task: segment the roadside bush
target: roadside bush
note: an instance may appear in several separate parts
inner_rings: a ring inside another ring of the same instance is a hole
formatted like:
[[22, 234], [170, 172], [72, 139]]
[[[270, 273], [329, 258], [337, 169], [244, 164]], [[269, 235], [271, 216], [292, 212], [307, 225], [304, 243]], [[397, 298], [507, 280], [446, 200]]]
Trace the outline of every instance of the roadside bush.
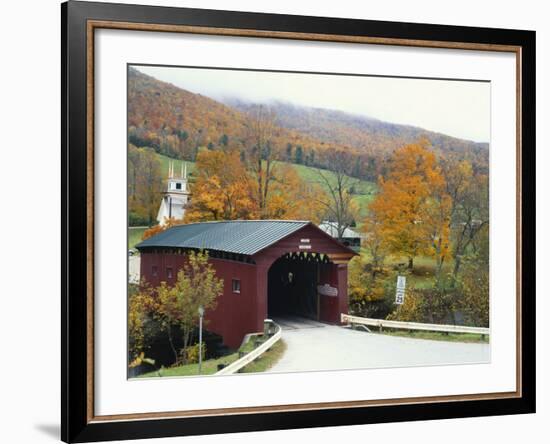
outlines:
[[[182, 360], [188, 364], [198, 363], [199, 359], [199, 342], [193, 345], [181, 350], [180, 353], [185, 354], [185, 358], [186, 359]], [[206, 345], [203, 341], [202, 346], [202, 360], [204, 361], [206, 358]]]
[[350, 262], [349, 269], [349, 282], [348, 289], [350, 314], [365, 317], [384, 318], [391, 311], [391, 307], [388, 303], [388, 291], [386, 277], [386, 270], [382, 267], [378, 267], [374, 271], [372, 264], [364, 262], [361, 257], [356, 257]]
[[458, 287], [460, 292], [460, 297], [457, 297], [455, 304], [455, 309], [461, 312], [464, 318], [465, 323], [472, 326], [483, 327], [489, 327], [489, 276], [488, 267], [481, 267], [475, 263], [467, 263], [464, 267], [458, 283]]
[[154, 303], [149, 287], [145, 285], [141, 288], [138, 285], [130, 284], [128, 288], [128, 332], [129, 362], [132, 363], [149, 356], [149, 352], [155, 340], [161, 333], [160, 325], [153, 315]]
[[425, 290], [413, 289], [407, 290], [405, 300], [403, 304], [399, 306], [394, 306], [393, 310], [387, 317], [388, 320], [393, 320], [407, 322], [416, 322], [434, 324], [455, 324], [454, 320], [456, 293], [434, 288]]

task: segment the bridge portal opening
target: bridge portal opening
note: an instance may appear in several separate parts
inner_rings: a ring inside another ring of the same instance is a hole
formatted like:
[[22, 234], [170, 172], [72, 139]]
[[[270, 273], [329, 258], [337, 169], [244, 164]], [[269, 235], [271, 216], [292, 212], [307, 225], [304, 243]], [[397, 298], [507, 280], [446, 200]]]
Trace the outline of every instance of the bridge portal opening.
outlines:
[[320, 320], [320, 300], [318, 292], [318, 287], [323, 271], [323, 264], [329, 264], [328, 258], [324, 255], [308, 253], [288, 253], [276, 260], [271, 266], [268, 273], [268, 317], [298, 316], [316, 320]]

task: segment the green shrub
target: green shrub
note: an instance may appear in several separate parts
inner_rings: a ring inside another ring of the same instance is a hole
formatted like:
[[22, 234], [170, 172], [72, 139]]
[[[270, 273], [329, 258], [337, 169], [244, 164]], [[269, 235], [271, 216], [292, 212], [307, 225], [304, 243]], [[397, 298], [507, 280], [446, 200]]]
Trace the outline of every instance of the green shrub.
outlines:
[[[185, 354], [185, 362], [188, 364], [198, 363], [199, 359], [199, 343], [187, 347], [184, 352]], [[206, 345], [203, 341], [202, 346], [202, 360], [204, 361], [206, 357]]]
[[128, 223], [130, 227], [143, 226], [147, 226], [149, 225], [149, 221], [148, 217], [134, 212], [129, 212], [128, 217]]

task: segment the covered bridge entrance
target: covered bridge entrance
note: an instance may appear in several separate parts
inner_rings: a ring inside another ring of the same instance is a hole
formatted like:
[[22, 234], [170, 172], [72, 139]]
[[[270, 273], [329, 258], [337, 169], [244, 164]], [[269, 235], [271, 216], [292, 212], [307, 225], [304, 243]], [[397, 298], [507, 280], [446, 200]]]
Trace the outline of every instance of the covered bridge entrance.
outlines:
[[207, 329], [222, 336], [226, 345], [238, 348], [245, 334], [262, 331], [264, 318], [289, 314], [297, 315], [330, 323], [338, 323], [342, 312], [348, 312], [347, 282], [347, 263], [356, 253], [321, 230], [315, 224], [305, 221], [223, 221], [181, 225], [173, 227], [136, 245], [141, 254], [140, 276], [154, 287], [164, 281], [172, 285], [175, 281], [178, 270], [182, 268], [188, 251], [207, 250], [218, 277], [224, 280], [223, 294], [218, 298], [216, 307], [206, 312]]
[[273, 318], [289, 315], [295, 315], [318, 320], [331, 321], [329, 310], [325, 310], [322, 317], [320, 302], [323, 296], [319, 291], [327, 290], [322, 283], [327, 284], [337, 292], [337, 288], [330, 285], [336, 283], [331, 280], [330, 271], [330, 261], [326, 255], [315, 253], [288, 253], [276, 260], [269, 269], [268, 274], [268, 317]]

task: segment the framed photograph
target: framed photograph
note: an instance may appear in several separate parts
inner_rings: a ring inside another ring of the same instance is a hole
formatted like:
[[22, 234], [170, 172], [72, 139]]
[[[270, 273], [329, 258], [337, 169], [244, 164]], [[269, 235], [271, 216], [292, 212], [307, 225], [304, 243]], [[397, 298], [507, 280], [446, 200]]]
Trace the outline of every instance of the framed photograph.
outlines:
[[526, 413], [535, 412], [535, 32], [527, 31], [68, 1], [62, 5], [62, 254], [62, 440], [80, 442]]

